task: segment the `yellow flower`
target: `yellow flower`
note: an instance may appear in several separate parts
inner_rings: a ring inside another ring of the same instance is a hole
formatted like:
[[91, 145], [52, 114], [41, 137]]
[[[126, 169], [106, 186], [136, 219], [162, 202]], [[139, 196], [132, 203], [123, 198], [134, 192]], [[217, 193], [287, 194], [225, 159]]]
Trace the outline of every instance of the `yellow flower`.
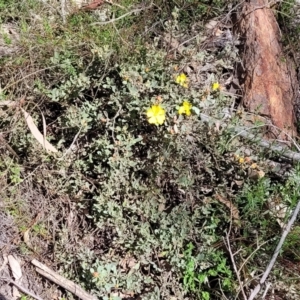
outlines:
[[234, 154], [235, 159], [237, 160], [239, 164], [243, 164], [245, 162], [245, 158], [238, 155], [239, 154]]
[[191, 112], [192, 104], [187, 101], [184, 101], [182, 105], [182, 106], [179, 107], [178, 112], [181, 116], [181, 114], [186, 114], [188, 116], [192, 115], [191, 114]]
[[220, 84], [218, 82], [214, 82], [216, 83], [213, 83], [212, 88], [213, 91], [220, 90]]
[[245, 159], [242, 157], [240, 157], [238, 161], [241, 165], [242, 164], [245, 162]]
[[176, 78], [176, 83], [186, 88], [188, 87], [188, 81], [189, 81], [187, 77], [184, 73], [179, 74]]
[[164, 123], [166, 116], [165, 110], [159, 105], [153, 105], [152, 107], [147, 110], [147, 115], [148, 121], [150, 124], [161, 125]]
[[252, 163], [254, 164], [251, 164], [250, 168], [253, 169], [257, 169], [258, 167], [257, 163]]

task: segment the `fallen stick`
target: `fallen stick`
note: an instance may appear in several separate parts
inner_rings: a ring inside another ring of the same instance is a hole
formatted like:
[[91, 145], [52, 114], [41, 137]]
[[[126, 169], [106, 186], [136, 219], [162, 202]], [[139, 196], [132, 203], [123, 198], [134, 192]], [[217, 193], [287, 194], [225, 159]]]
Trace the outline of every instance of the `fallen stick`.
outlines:
[[200, 117], [202, 121], [210, 123], [212, 122], [221, 124], [227, 126], [227, 128], [234, 130], [238, 135], [243, 137], [250, 141], [255, 142], [261, 147], [266, 148], [274, 152], [279, 153], [284, 157], [292, 160], [293, 161], [300, 161], [300, 153], [295, 152], [290, 150], [285, 146], [280, 145], [275, 143], [271, 143], [262, 139], [256, 135], [253, 134], [248, 132], [251, 128], [245, 128], [238, 126], [232, 126], [228, 125], [221, 121], [204, 114], [200, 113]]
[[63, 277], [52, 270], [38, 261], [34, 259], [30, 262], [37, 267], [36, 270], [37, 272], [58, 285], [64, 288], [75, 295], [76, 296], [83, 300], [97, 300], [97, 297], [93, 296], [89, 294], [85, 291], [78, 285], [71, 281]]
[[20, 291], [37, 300], [43, 300], [43, 299], [36, 295], [32, 293], [27, 289], [17, 282], [11, 279], [5, 278], [0, 278], [0, 279], [5, 281], [9, 284], [12, 284], [16, 286]]
[[283, 232], [280, 240], [275, 250], [271, 260], [266, 268], [266, 269], [262, 277], [257, 285], [251, 293], [249, 298], [247, 299], [250, 300], [254, 300], [257, 295], [261, 289], [262, 285], [264, 284], [276, 261], [278, 255], [287, 236], [291, 229], [291, 228], [295, 221], [300, 210], [300, 200], [299, 200], [291, 218], [290, 219]]

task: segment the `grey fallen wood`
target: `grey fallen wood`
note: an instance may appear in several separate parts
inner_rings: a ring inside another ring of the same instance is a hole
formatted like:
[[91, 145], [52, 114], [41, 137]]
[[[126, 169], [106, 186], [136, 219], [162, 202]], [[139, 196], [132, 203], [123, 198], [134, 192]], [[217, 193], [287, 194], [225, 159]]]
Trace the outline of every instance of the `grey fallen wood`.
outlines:
[[43, 264], [38, 261], [34, 259], [30, 262], [36, 266], [36, 270], [37, 272], [58, 285], [64, 288], [75, 295], [76, 296], [83, 300], [97, 300], [98, 298], [92, 295], [91, 295], [84, 290], [78, 285], [71, 281], [63, 277], [52, 270]]
[[300, 153], [295, 152], [290, 150], [285, 146], [280, 145], [275, 143], [271, 143], [262, 139], [251, 133], [248, 132], [251, 128], [236, 126], [231, 126], [226, 124], [226, 123], [216, 119], [204, 114], [200, 113], [200, 117], [202, 121], [210, 123], [212, 122], [222, 124], [228, 126], [226, 127], [233, 130], [240, 136], [241, 136], [246, 139], [256, 143], [260, 146], [268, 149], [279, 154], [284, 157], [298, 162], [300, 161]]
[[271, 271], [275, 263], [284, 242], [294, 223], [299, 213], [300, 209], [300, 200], [299, 200], [295, 209], [292, 216], [288, 222], [284, 230], [272, 257], [262, 277], [259, 282], [251, 293], [248, 299], [249, 300], [254, 300], [257, 295], [260, 291]]

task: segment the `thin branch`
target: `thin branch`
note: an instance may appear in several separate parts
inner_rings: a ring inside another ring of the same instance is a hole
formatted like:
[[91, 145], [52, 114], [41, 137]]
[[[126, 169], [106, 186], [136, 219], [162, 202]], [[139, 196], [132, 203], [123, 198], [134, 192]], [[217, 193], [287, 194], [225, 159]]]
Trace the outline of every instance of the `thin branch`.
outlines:
[[67, 279], [58, 274], [49, 268], [38, 261], [34, 259], [30, 262], [36, 266], [36, 271], [48, 279], [52, 281], [58, 285], [61, 286], [83, 300], [97, 300], [97, 297], [93, 296], [89, 294], [78, 285]]
[[75, 136], [71, 144], [67, 150], [65, 152], [61, 158], [59, 158], [59, 160], [63, 159], [72, 149], [80, 134], [83, 127], [82, 125], [79, 130]]
[[228, 231], [226, 234], [226, 240], [224, 241], [227, 249], [230, 255], [231, 261], [236, 275], [238, 280], [240, 289], [242, 293], [244, 300], [247, 300], [247, 297], [244, 290], [243, 285], [241, 280], [240, 275], [235, 262], [234, 255], [232, 252], [230, 244], [230, 240], [229, 236], [231, 231], [232, 225], [232, 211], [231, 213], [231, 217], [230, 226]]
[[3, 145], [4, 143], [4, 145], [11, 154], [12, 154], [18, 161], [20, 157], [18, 155], [12, 148], [5, 139], [2, 134], [1, 132], [0, 134], [0, 140]]
[[267, 283], [267, 285], [264, 293], [262, 297], [262, 300], [263, 298], [264, 300], [267, 295], [267, 291], [268, 293], [270, 286], [271, 288], [271, 283]]
[[114, 2], [111, 0], [106, 0], [105, 3], [107, 3], [111, 5], [116, 6], [122, 9], [126, 10], [127, 9], [123, 6], [119, 4]]
[[6, 255], [3, 255], [3, 259], [4, 259], [2, 266], [0, 268], [0, 272], [5, 268], [8, 263], [8, 259]]
[[65, 4], [66, 0], [61, 0], [61, 14], [63, 22], [64, 25], [66, 22], [66, 13], [65, 8], [66, 2]]
[[274, 152], [280, 153], [283, 157], [290, 159], [293, 161], [300, 161], [300, 153], [289, 150], [286, 146], [279, 145], [278, 143], [272, 143], [264, 140], [256, 135], [247, 132], [248, 128], [244, 128], [239, 126], [231, 126], [226, 124], [226, 123], [216, 119], [204, 114], [200, 113], [200, 117], [202, 121], [210, 123], [212, 122], [216, 123], [217, 122], [223, 125], [227, 125], [227, 128], [232, 129], [244, 138], [253, 142], [255, 142], [261, 147], [266, 148]]
[[119, 116], [122, 109], [122, 107], [119, 103], [119, 108], [116, 114], [113, 119], [112, 130], [112, 137], [115, 142], [115, 140], [114, 131], [116, 118]]
[[300, 210], [300, 199], [294, 211], [294, 212], [282, 234], [281, 238], [276, 248], [271, 260], [268, 265], [259, 283], [252, 292], [248, 300], [253, 300], [259, 292], [260, 291], [262, 286], [266, 280], [269, 275], [269, 274], [275, 263], [278, 255], [287, 236], [291, 229], [291, 228], [295, 221]]
[[117, 18], [112, 19], [108, 21], [100, 22], [95, 22], [90, 25], [104, 25], [112, 23], [122, 19], [127, 16], [132, 14], [135, 13], [148, 9], [152, 7], [152, 2], [148, 7], [138, 8], [140, 9], [135, 9], [129, 12], [128, 12]]
[[37, 300], [43, 300], [42, 298], [34, 294], [27, 289], [22, 286], [18, 283], [17, 282], [7, 278], [0, 278], [10, 284], [12, 284], [16, 286], [20, 291]]
[[265, 241], [260, 245], [257, 244], [256, 248], [245, 260], [241, 265], [239, 271], [238, 269], [239, 273], [243, 268], [246, 263], [252, 258], [250, 257], [253, 257], [256, 252], [261, 249], [261, 247], [270, 242], [270, 240], [266, 240], [268, 241]]
[[37, 74], [44, 71], [58, 67], [57, 66], [56, 64], [55, 66], [47, 67], [33, 72], [17, 80], [10, 84], [9, 84], [2, 89], [2, 92], [6, 91], [11, 87], [21, 82], [25, 79]]

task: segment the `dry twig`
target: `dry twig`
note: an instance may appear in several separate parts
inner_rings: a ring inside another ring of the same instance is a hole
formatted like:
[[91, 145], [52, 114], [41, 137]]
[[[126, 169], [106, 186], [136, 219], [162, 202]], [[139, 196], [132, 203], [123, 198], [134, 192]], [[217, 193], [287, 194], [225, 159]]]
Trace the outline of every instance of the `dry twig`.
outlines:
[[36, 266], [36, 271], [45, 277], [50, 280], [69, 291], [78, 297], [83, 300], [97, 300], [97, 297], [93, 296], [89, 294], [85, 291], [78, 285], [67, 279], [58, 274], [49, 268], [38, 261], [34, 259], [30, 262]]
[[100, 22], [95, 22], [90, 25], [104, 25], [112, 23], [117, 21], [121, 19], [134, 13], [140, 12], [141, 11], [146, 10], [152, 7], [152, 2], [149, 6], [136, 9], [134, 9], [131, 11], [124, 14], [117, 18], [114, 18], [108, 21]]
[[266, 268], [266, 269], [259, 283], [252, 292], [248, 300], [253, 300], [259, 292], [260, 291], [262, 286], [265, 282], [275, 263], [278, 255], [287, 236], [291, 229], [292, 225], [293, 225], [300, 210], [300, 200], [299, 200], [291, 218], [290, 219], [283, 232], [280, 240], [276, 248], [271, 260]]
[[27, 289], [22, 286], [18, 283], [17, 282], [7, 278], [0, 278], [2, 280], [6, 281], [7, 283], [15, 285], [20, 291], [29, 296], [37, 300], [43, 300], [42, 298], [34, 294]]
[[[246, 139], [256, 143], [261, 147], [266, 148], [274, 152], [279, 153], [280, 153], [280, 155], [293, 161], [300, 161], [300, 153], [295, 152], [290, 150], [285, 146], [280, 145], [275, 143], [271, 143], [267, 141], [264, 140], [256, 135], [252, 134], [248, 132], [249, 128], [245, 128], [238, 126], [231, 126], [227, 127], [232, 129], [236, 132], [241, 136]], [[226, 123], [201, 113], [200, 116], [202, 120], [202, 121], [210, 123], [216, 123], [224, 125]]]
[[243, 285], [241, 280], [239, 271], [238, 270], [235, 262], [234, 255], [232, 252], [230, 244], [230, 234], [232, 226], [232, 219], [231, 217], [230, 225], [229, 229], [224, 240], [226, 247], [230, 255], [231, 261], [236, 275], [238, 280], [240, 289], [242, 293], [244, 300], [247, 300], [247, 297], [245, 293]]

